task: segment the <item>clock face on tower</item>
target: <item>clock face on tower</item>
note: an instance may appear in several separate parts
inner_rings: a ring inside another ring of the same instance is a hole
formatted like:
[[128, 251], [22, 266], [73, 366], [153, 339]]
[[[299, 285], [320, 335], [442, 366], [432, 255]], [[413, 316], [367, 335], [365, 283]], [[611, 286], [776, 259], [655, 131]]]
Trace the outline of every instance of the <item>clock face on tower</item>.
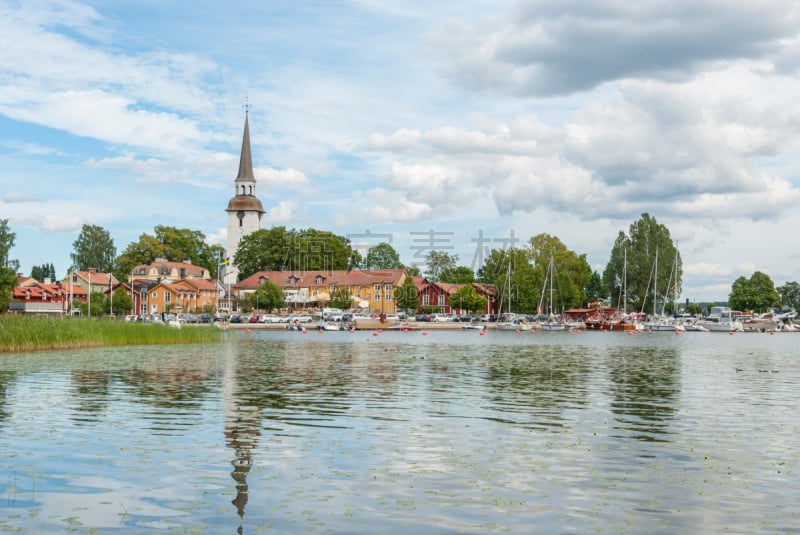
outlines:
[[245, 218], [245, 213], [242, 211], [238, 211], [237, 213], [237, 217], [240, 221]]

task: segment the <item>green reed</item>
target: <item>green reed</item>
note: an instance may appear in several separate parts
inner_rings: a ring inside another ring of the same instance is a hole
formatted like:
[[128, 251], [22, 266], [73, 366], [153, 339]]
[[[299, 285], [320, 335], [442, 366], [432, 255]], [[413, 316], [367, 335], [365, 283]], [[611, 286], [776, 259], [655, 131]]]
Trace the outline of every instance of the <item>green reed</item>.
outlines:
[[186, 325], [179, 329], [165, 324], [144, 324], [105, 319], [92, 319], [68, 317], [41, 317], [0, 314], [0, 352], [12, 352], [44, 349], [155, 344], [180, 344], [213, 342], [223, 340], [224, 332], [215, 326]]

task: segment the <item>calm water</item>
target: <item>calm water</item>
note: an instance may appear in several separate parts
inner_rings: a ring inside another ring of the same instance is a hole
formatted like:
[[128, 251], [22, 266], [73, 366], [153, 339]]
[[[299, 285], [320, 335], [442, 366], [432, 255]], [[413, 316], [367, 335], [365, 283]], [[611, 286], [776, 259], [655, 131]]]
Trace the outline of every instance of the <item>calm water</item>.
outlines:
[[42, 533], [459, 533], [800, 533], [800, 334], [725, 334], [523, 333], [433, 332], [417, 333], [335, 333], [261, 332], [233, 334], [224, 345], [134, 348], [0, 355], [0, 532]]

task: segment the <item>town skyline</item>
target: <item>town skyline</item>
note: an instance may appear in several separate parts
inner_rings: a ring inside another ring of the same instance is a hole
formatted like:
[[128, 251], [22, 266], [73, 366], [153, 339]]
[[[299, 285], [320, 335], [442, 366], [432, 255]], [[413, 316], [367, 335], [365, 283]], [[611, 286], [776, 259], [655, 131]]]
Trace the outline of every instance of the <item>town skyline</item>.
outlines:
[[446, 6], [380, 0], [339, 4], [170, 6], [151, 1], [136, 5], [70, 1], [17, 4], [0, 0], [0, 27], [9, 42], [0, 55], [0, 214], [18, 238], [10, 253], [28, 274], [33, 266], [53, 262], [59, 277], [67, 271], [73, 242], [85, 223], [108, 229], [119, 252], [158, 225], [200, 230], [212, 244], [226, 244], [226, 203], [233, 193], [246, 104], [249, 110], [254, 172], [265, 211], [263, 227], [317, 228], [350, 238], [356, 248], [388, 241], [408, 266], [420, 263], [426, 247], [459, 255], [460, 264], [477, 270], [486, 250], [543, 233], [555, 236], [602, 274], [617, 235], [646, 212], [669, 229], [684, 261], [683, 301], [725, 301], [733, 281], [762, 270], [778, 285], [800, 279], [800, 253], [787, 245], [800, 196], [797, 86], [800, 55], [797, 6], [785, 1], [723, 6], [717, 3], [679, 1], [666, 6], [625, 6], [605, 1], [584, 6], [554, 2], [467, 2]]

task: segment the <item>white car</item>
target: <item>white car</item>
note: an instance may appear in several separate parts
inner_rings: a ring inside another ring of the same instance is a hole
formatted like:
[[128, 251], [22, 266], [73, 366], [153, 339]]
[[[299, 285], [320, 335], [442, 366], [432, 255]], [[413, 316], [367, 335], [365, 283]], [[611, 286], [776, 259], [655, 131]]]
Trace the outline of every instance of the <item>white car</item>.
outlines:
[[431, 315], [430, 321], [433, 322], [446, 322], [451, 321], [449, 315], [441, 313], [436, 313]]

